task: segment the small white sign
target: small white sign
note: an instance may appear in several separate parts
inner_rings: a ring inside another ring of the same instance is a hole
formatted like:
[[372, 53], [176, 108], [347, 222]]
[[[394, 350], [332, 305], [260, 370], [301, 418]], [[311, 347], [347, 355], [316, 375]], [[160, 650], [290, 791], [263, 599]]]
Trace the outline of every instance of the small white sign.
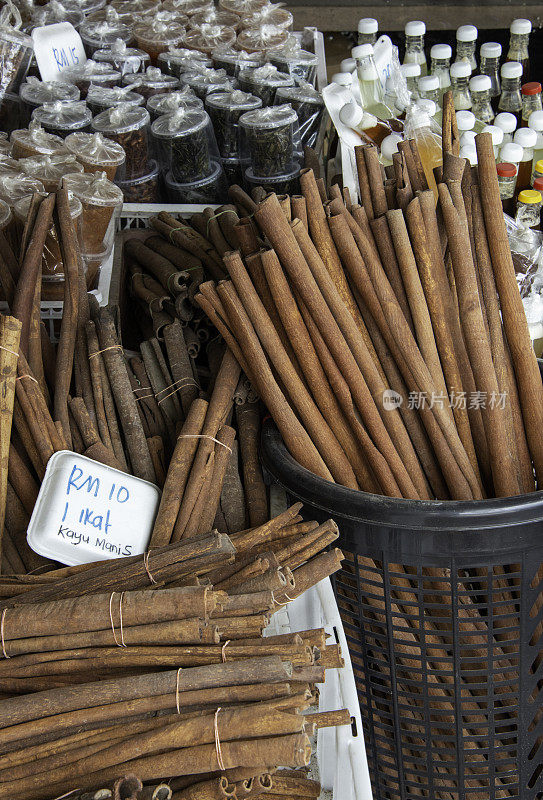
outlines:
[[59, 451], [50, 458], [27, 532], [28, 545], [38, 554], [70, 566], [112, 558], [126, 557], [144, 553], [150, 538], [160, 499], [160, 490], [153, 484], [97, 462], [85, 456], [69, 451]]
[[73, 26], [68, 21], [35, 28], [31, 34], [34, 44], [34, 53], [42, 81], [48, 81], [61, 80], [63, 71], [67, 68], [85, 63], [87, 59], [81, 38]]

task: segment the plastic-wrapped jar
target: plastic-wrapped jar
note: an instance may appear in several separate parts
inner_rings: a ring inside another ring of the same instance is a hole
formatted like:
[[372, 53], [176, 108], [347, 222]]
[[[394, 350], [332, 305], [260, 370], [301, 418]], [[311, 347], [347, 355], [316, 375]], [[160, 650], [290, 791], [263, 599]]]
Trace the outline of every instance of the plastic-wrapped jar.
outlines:
[[7, 133], [5, 132], [0, 132], [0, 156], [2, 157], [11, 155], [11, 151], [12, 147]]
[[449, 71], [452, 54], [452, 50], [450, 46], [446, 44], [437, 44], [432, 47], [430, 52], [431, 60], [431, 66], [430, 73], [438, 77], [440, 94], [442, 95], [447, 91], [450, 86], [450, 76]]
[[295, 137], [297, 133], [297, 114], [289, 105], [283, 105], [246, 112], [239, 118], [239, 125], [243, 132], [254, 176], [269, 177], [286, 174], [292, 171], [296, 157]]
[[140, 177], [129, 180], [115, 180], [116, 185], [122, 190], [125, 203], [155, 203], [159, 201], [159, 168], [157, 162], [153, 160], [149, 162], [147, 174]]
[[131, 180], [146, 174], [149, 170], [149, 138], [150, 116], [146, 109], [128, 104], [122, 104], [106, 110], [95, 117], [92, 123], [93, 130], [120, 144], [126, 155], [125, 165], [122, 177], [123, 180]]
[[112, 181], [115, 177], [118, 170], [125, 161], [125, 151], [118, 143], [107, 138], [98, 133], [91, 134], [87, 133], [74, 133], [66, 137], [65, 144], [68, 151], [75, 156], [82, 165], [85, 172], [94, 174], [97, 170], [104, 170], [107, 178]]
[[533, 230], [539, 230], [542, 204], [543, 200], [540, 192], [533, 189], [525, 189], [519, 193], [518, 197], [515, 221], [520, 227], [529, 228]]
[[418, 81], [418, 88], [419, 94], [422, 99], [430, 99], [438, 105], [440, 101], [439, 84], [439, 78], [433, 74], [421, 77]]
[[528, 49], [529, 43], [529, 38], [532, 28], [531, 20], [520, 18], [514, 20], [510, 27], [510, 42], [506, 60], [509, 62], [517, 62], [521, 64], [523, 69], [522, 77], [525, 81], [529, 75], [529, 53]]
[[503, 130], [504, 134], [503, 144], [505, 144], [512, 141], [512, 136], [517, 126], [517, 119], [514, 114], [507, 112], [502, 112], [497, 114], [494, 120], [493, 124], [499, 127]]
[[212, 122], [219, 151], [221, 158], [239, 158], [239, 129], [238, 120], [244, 112], [262, 107], [262, 100], [258, 97], [243, 92], [239, 90], [226, 92], [217, 92], [209, 95], [206, 99], [205, 106]]
[[494, 150], [494, 155], [495, 159], [498, 159], [500, 150], [503, 144], [503, 139], [504, 135], [503, 131], [500, 127], [493, 125], [488, 125], [483, 128], [482, 133], [491, 133]]
[[523, 150], [522, 158], [519, 164], [518, 171], [516, 189], [517, 193], [529, 187], [531, 183], [532, 169], [532, 165], [534, 154], [534, 150], [537, 143], [537, 133], [533, 130], [529, 128], [520, 128], [515, 133], [513, 137], [514, 144], [520, 145]]
[[196, 61], [202, 68], [206, 67], [209, 68], [214, 66], [214, 62], [203, 53], [185, 48], [172, 48], [161, 53], [157, 59], [157, 66], [161, 69], [163, 73], [179, 78], [181, 74], [192, 70]]
[[259, 28], [265, 25], [270, 25], [287, 30], [291, 30], [293, 23], [293, 14], [279, 4], [268, 2], [259, 9], [255, 11], [247, 17], [243, 17], [243, 23], [246, 28]]
[[50, 0], [46, 5], [37, 7], [33, 12], [29, 29], [62, 22], [69, 22], [74, 28], [78, 29], [84, 22], [85, 16], [81, 9], [68, 3], [64, 4], [56, 0]]
[[195, 14], [206, 10], [213, 7], [213, 0], [164, 0], [161, 7], [165, 10], [173, 11], [184, 14], [190, 17]]
[[117, 21], [111, 22], [106, 20], [97, 22], [87, 22], [81, 25], [79, 32], [88, 57], [91, 58], [93, 54], [96, 50], [106, 48], [119, 39], [128, 44], [132, 41], [132, 32], [129, 27]]
[[279, 195], [284, 194], [294, 195], [299, 193], [299, 179], [300, 171], [297, 167], [284, 174], [271, 176], [267, 177], [255, 175], [251, 166], [245, 170], [245, 181], [249, 188], [262, 187], [268, 192], [274, 192]]
[[288, 43], [284, 48], [278, 50], [270, 51], [267, 56], [272, 65], [276, 66], [280, 71], [294, 77], [295, 80], [302, 80], [310, 83], [315, 84], [318, 64], [319, 60], [317, 55], [300, 48], [296, 39], [296, 45], [291, 47]]
[[375, 45], [377, 40], [378, 28], [378, 21], [373, 18], [361, 18], [358, 23], [358, 44], [368, 44]]
[[472, 104], [472, 111], [477, 119], [487, 124], [491, 124], [495, 116], [490, 101], [490, 97], [491, 79], [486, 75], [478, 75], [470, 79], [469, 86]]
[[[254, 69], [262, 65], [263, 61], [260, 54], [250, 54], [244, 51], [240, 51], [232, 47], [223, 47], [213, 51], [211, 55], [213, 66], [217, 69], [224, 69], [229, 76], [236, 77], [241, 69]], [[194, 53], [198, 51], [191, 51]]]
[[155, 143], [160, 165], [163, 171], [170, 171], [173, 182], [185, 183], [204, 179], [211, 173], [211, 159], [210, 144], [213, 140], [213, 132], [209, 116], [203, 109], [179, 109], [176, 113], [159, 117], [152, 125], [151, 130]]
[[536, 162], [541, 159], [543, 159], [543, 111], [532, 112], [528, 121], [528, 127], [536, 131], [538, 136], [536, 145], [534, 149], [534, 161]]
[[411, 99], [412, 101], [416, 101], [419, 97], [418, 88], [418, 80], [421, 76], [421, 68], [419, 64], [403, 64], [401, 67], [401, 72], [406, 81], [407, 88], [410, 93]]
[[194, 29], [199, 29], [204, 25], [215, 25], [237, 29], [240, 24], [240, 18], [235, 13], [210, 7], [194, 14], [190, 18], [190, 27]]
[[520, 91], [522, 74], [522, 65], [517, 62], [509, 62], [502, 65], [501, 70], [501, 93], [498, 107], [500, 111], [507, 111], [516, 115], [517, 119], [520, 117], [522, 106], [521, 92]]
[[190, 87], [197, 97], [204, 100], [208, 94], [217, 92], [232, 91], [235, 87], [235, 80], [226, 74], [225, 70], [218, 70], [205, 68], [200, 71], [188, 72], [183, 74], [180, 79], [181, 84]]
[[98, 86], [110, 88], [119, 84], [121, 79], [121, 73], [112, 69], [111, 65], [107, 63], [100, 63], [90, 59], [84, 63], [67, 69], [63, 72], [63, 78], [68, 81], [76, 85], [80, 92], [81, 99], [85, 99], [90, 85], [92, 84]]
[[183, 38], [183, 45], [188, 48], [200, 51], [210, 56], [212, 52], [220, 48], [231, 47], [236, 41], [236, 32], [233, 28], [207, 24], [203, 24], [198, 30], [189, 30]]
[[40, 181], [43, 185], [46, 192], [52, 192], [56, 191], [63, 176], [68, 173], [83, 172], [83, 167], [71, 153], [60, 153], [49, 156], [36, 156], [20, 160], [19, 163], [25, 174]]
[[471, 68], [469, 60], [455, 62], [450, 68], [450, 75], [451, 85], [455, 110], [469, 110], [472, 104], [469, 86], [469, 81], [471, 74]]
[[304, 146], [314, 147], [321, 123], [324, 104], [321, 94], [309, 83], [301, 81], [298, 86], [286, 87], [281, 87], [276, 91], [275, 100], [276, 105], [290, 104], [297, 113], [300, 138]]
[[146, 100], [155, 95], [166, 93], [175, 90], [179, 89], [179, 80], [173, 76], [169, 75], [165, 75], [156, 67], [149, 67], [145, 73], [141, 73], [123, 76], [123, 84], [127, 86], [136, 85], [137, 93], [142, 95]]
[[22, 173], [16, 176], [8, 174], [0, 175], [0, 199], [12, 208], [17, 201], [36, 192], [44, 192], [44, 188], [40, 181]]
[[0, 154], [0, 174], [4, 175], [6, 174], [10, 174], [14, 176], [19, 175], [23, 172], [20, 161], [12, 158], [8, 155]]
[[219, 0], [219, 7], [225, 10], [233, 12], [242, 18], [245, 18], [252, 13], [262, 7], [265, 6], [268, 0]]
[[490, 97], [499, 97], [501, 90], [500, 77], [499, 73], [500, 59], [502, 52], [502, 48], [500, 44], [496, 42], [488, 42], [482, 44], [480, 50], [480, 73], [489, 76], [491, 81]]
[[93, 175], [86, 173], [67, 175], [63, 177], [63, 185], [82, 203], [81, 226], [81, 244], [82, 250], [85, 254], [95, 256], [102, 256], [111, 250], [113, 235], [112, 219], [115, 213], [121, 210], [123, 199], [122, 191], [114, 184], [109, 181], [104, 172], [98, 172]]
[[294, 78], [279, 71], [276, 67], [271, 64], [266, 64], [254, 70], [241, 70], [238, 77], [241, 86], [262, 99], [263, 106], [273, 105], [276, 92], [279, 88], [291, 87], [294, 86]]
[[144, 16], [155, 13], [157, 9], [157, 5], [155, 0], [112, 0], [111, 7], [116, 9], [120, 13], [126, 9], [130, 10], [134, 16]]
[[13, 131], [11, 135], [12, 152], [13, 158], [29, 157], [38, 154], [49, 155], [56, 152], [65, 151], [65, 145], [63, 139], [46, 131], [37, 120], [31, 120], [28, 129], [22, 129]]
[[523, 125], [527, 125], [530, 116], [533, 112], [542, 110], [542, 87], [540, 82], [530, 82], [529, 83], [523, 84], [521, 88], [522, 102], [522, 109], [521, 116]]
[[20, 14], [13, 4], [3, 6], [0, 12], [0, 63], [3, 67], [0, 71], [0, 97], [9, 94], [16, 94], [25, 78], [33, 55], [33, 43], [31, 37], [17, 29], [21, 24]]
[[159, 54], [170, 48], [180, 46], [185, 35], [185, 27], [177, 21], [167, 21], [162, 18], [158, 19], [155, 16], [151, 18], [146, 18], [139, 23], [135, 25], [133, 31], [137, 47], [143, 50], [149, 54], [152, 65], [156, 65]]
[[205, 178], [183, 183], [173, 180], [171, 172], [165, 175], [165, 184], [168, 201], [174, 203], [191, 203], [204, 204], [225, 202], [227, 198], [227, 188], [226, 179], [221, 164], [217, 161], [212, 161], [210, 165], [211, 171]]
[[472, 25], [462, 25], [457, 29], [456, 36], [456, 62], [465, 61], [470, 64], [472, 73], [477, 69], [477, 65], [475, 57], [478, 32], [477, 28]]
[[240, 33], [237, 39], [237, 46], [242, 49], [250, 53], [261, 52], [282, 47], [288, 42], [289, 34], [284, 29], [269, 25], [265, 25], [260, 28], [254, 29], [248, 29]]
[[83, 101], [68, 102], [56, 101], [52, 103], [47, 103], [35, 109], [32, 115], [32, 119], [40, 123], [46, 131], [55, 135], [63, 137], [77, 130], [89, 130], [92, 119], [92, 114]]
[[29, 76], [26, 82], [22, 84], [19, 91], [19, 95], [21, 99], [22, 115], [23, 120], [29, 123], [33, 110], [47, 102], [52, 102], [56, 100], [65, 101], [79, 101], [80, 93], [77, 87], [70, 83], [59, 81], [42, 82], [37, 77]]
[[96, 50], [93, 56], [94, 60], [99, 63], [107, 63], [111, 65], [114, 70], [120, 72], [122, 76], [137, 73], [143, 71], [150, 63], [150, 59], [149, 54], [144, 51], [137, 48], [130, 47], [121, 39], [116, 39], [109, 47]]
[[104, 88], [97, 86], [91, 84], [86, 100], [88, 106], [94, 115], [98, 114], [107, 109], [123, 103], [136, 106], [144, 104], [144, 100], [143, 96], [132, 90], [130, 86], [120, 87]]
[[406, 48], [403, 63], [418, 63], [421, 67], [421, 74], [426, 76], [427, 68], [426, 57], [424, 51], [424, 38], [426, 31], [426, 27], [423, 21], [416, 20], [408, 22], [405, 27], [405, 38]]
[[506, 162], [503, 162], [496, 165], [498, 180], [499, 190], [504, 210], [510, 213], [515, 189], [517, 170], [515, 164]]
[[190, 87], [186, 86], [181, 89], [170, 93], [152, 96], [148, 101], [146, 107], [150, 114], [152, 121], [163, 115], [174, 113], [179, 109], [203, 108], [203, 101], [194, 94]]

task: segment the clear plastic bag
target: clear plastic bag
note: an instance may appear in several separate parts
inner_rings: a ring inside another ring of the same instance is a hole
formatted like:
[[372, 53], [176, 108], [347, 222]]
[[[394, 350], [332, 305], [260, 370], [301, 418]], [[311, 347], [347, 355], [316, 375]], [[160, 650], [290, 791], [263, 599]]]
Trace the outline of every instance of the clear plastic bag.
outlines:
[[265, 25], [254, 28], [246, 29], [239, 34], [237, 42], [238, 47], [250, 53], [262, 52], [283, 47], [289, 40], [289, 35], [286, 30], [275, 25]]
[[268, 24], [284, 30], [291, 30], [293, 25], [293, 14], [285, 8], [283, 3], [275, 3], [267, 2], [256, 10], [242, 17], [243, 23], [246, 28], [258, 28]]
[[141, 177], [149, 172], [150, 151], [149, 146], [150, 114], [145, 108], [128, 104], [121, 104], [104, 111], [95, 117], [92, 122], [93, 130], [118, 143], [124, 150], [126, 157], [122, 176], [117, 175], [124, 180], [132, 180]]
[[61, 151], [65, 151], [65, 146], [62, 138], [45, 130], [41, 125], [38, 120], [32, 119], [27, 129], [18, 129], [13, 131], [10, 138], [12, 149], [13, 158], [29, 157], [35, 154], [42, 154], [46, 155]]
[[35, 156], [30, 158], [22, 159], [18, 162], [21, 168], [25, 174], [40, 181], [43, 185], [46, 192], [53, 192], [58, 189], [60, 181], [64, 175], [77, 172], [83, 172], [83, 165], [79, 163], [74, 155], [70, 153], [60, 153], [44, 156]]
[[77, 30], [82, 25], [85, 19], [85, 15], [81, 9], [71, 3], [64, 4], [56, 0], [50, 0], [46, 5], [35, 8], [32, 14], [31, 21], [27, 29], [30, 30], [36, 27], [63, 22], [70, 22]]
[[262, 66], [255, 69], [244, 69], [239, 71], [238, 78], [240, 88], [257, 96], [260, 97], [264, 106], [269, 106], [273, 105], [276, 92], [279, 88], [290, 87], [294, 86], [294, 79], [293, 77], [278, 70], [278, 68], [270, 63], [267, 63]]
[[37, 121], [49, 132], [58, 136], [63, 137], [76, 130], [89, 130], [92, 119], [92, 113], [83, 101], [68, 102], [54, 101], [55, 102], [45, 104], [35, 109], [32, 115], [32, 119]]
[[125, 152], [121, 145], [114, 141], [105, 137], [100, 133], [73, 133], [66, 137], [65, 144], [68, 151], [75, 156], [82, 165], [85, 172], [94, 174], [98, 170], [106, 171], [106, 176], [110, 181], [116, 177], [117, 172], [125, 160]]
[[289, 104], [259, 109], [244, 113], [239, 120], [241, 132], [241, 149], [242, 159], [250, 168], [254, 176], [263, 178], [272, 177], [277, 178], [290, 175], [299, 167], [302, 157], [302, 148], [297, 115]]
[[172, 182], [185, 184], [205, 180], [213, 172], [213, 160], [218, 161], [219, 154], [211, 121], [207, 112], [202, 109], [180, 109], [174, 113], [160, 117], [152, 124], [151, 131], [161, 169], [165, 173], [170, 173]]
[[157, 59], [157, 66], [165, 73], [173, 76], [179, 78], [181, 74], [193, 70], [196, 62], [200, 68], [209, 68], [214, 66], [213, 62], [205, 53], [187, 48], [171, 48], [161, 53]]
[[236, 84], [234, 79], [227, 75], [224, 70], [217, 70], [208, 68], [204, 68], [196, 71], [188, 72], [181, 75], [180, 80], [181, 84], [190, 87], [198, 98], [204, 100], [208, 94], [217, 92], [232, 91]]
[[56, 100], [65, 101], [77, 101], [80, 97], [79, 89], [75, 85], [71, 83], [60, 81], [52, 81], [44, 82], [33, 76], [29, 76], [24, 84], [22, 84], [19, 91], [19, 95], [21, 99], [21, 109], [23, 122], [29, 123], [34, 109], [47, 102], [52, 102]]
[[168, 200], [173, 203], [222, 203], [227, 201], [227, 183], [223, 168], [219, 160], [211, 160], [210, 165], [210, 173], [205, 177], [194, 181], [183, 183], [174, 180], [170, 171], [165, 176], [165, 183]]
[[197, 97], [189, 86], [184, 86], [183, 88], [176, 91], [151, 97], [147, 102], [147, 108], [153, 121], [162, 115], [174, 113], [179, 109], [203, 108], [203, 101]]
[[281, 48], [268, 52], [268, 60], [281, 71], [293, 76], [297, 81], [302, 80], [310, 83], [315, 87], [317, 68], [319, 60], [317, 55], [302, 49], [299, 44], [297, 39], [290, 40]]
[[104, 48], [112, 44], [118, 39], [120, 39], [128, 44], [132, 41], [132, 29], [118, 20], [106, 20], [95, 22], [86, 22], [80, 26], [79, 32], [85, 48], [88, 57], [90, 58], [96, 50]]
[[[143, 50], [149, 54], [152, 65], [156, 65], [159, 55], [170, 48], [180, 46], [185, 35], [185, 28], [186, 18], [180, 16], [175, 12], [162, 12], [161, 17], [157, 14], [150, 18], [146, 18], [134, 26], [133, 31], [137, 47]], [[169, 20], [164, 18], [165, 13], [172, 15]]]
[[17, 93], [27, 73], [33, 53], [33, 43], [31, 38], [20, 30], [22, 23], [21, 15], [12, 2], [9, 0], [0, 11], [0, 98], [9, 93]]
[[114, 230], [113, 217], [122, 208], [123, 198], [122, 191], [114, 184], [108, 180], [104, 172], [97, 172], [93, 175], [86, 173], [69, 174], [63, 177], [63, 185], [82, 203], [81, 226], [81, 244], [83, 253], [98, 258], [103, 258], [111, 251]]
[[77, 86], [80, 92], [81, 99], [85, 99], [89, 88], [91, 84], [106, 87], [112, 87], [120, 84], [121, 78], [121, 73], [113, 69], [111, 64], [104, 62], [99, 62], [89, 59], [85, 63], [67, 68], [63, 72], [63, 80], [70, 82]]
[[137, 48], [130, 47], [121, 39], [116, 39], [110, 47], [96, 50], [94, 54], [94, 60], [100, 63], [109, 63], [115, 70], [120, 72], [122, 76], [144, 71], [150, 63], [150, 59], [149, 54], [144, 51]]
[[523, 227], [508, 215], [504, 214], [511, 252], [517, 280], [522, 299], [535, 352], [538, 357], [543, 357], [543, 233]]
[[158, 67], [150, 66], [145, 72], [134, 74], [125, 75], [122, 80], [124, 86], [137, 86], [137, 93], [142, 95], [146, 100], [155, 95], [173, 91], [179, 88], [179, 80], [173, 76], [163, 74]]
[[232, 46], [236, 41], [236, 30], [230, 27], [210, 24], [202, 24], [198, 30], [189, 30], [186, 34], [183, 40], [183, 45], [188, 48], [198, 50], [209, 55], [218, 48]]
[[118, 87], [102, 87], [91, 84], [86, 99], [87, 104], [92, 113], [96, 115], [107, 109], [123, 103], [135, 106], [139, 106], [144, 104], [145, 98], [137, 92], [137, 81], [133, 84], [128, 86]]
[[298, 117], [299, 131], [303, 146], [314, 147], [317, 139], [324, 111], [324, 102], [320, 93], [309, 83], [300, 81], [298, 86], [286, 87], [280, 87], [277, 91], [275, 97], [275, 105], [289, 103], [295, 111]]
[[216, 69], [224, 69], [231, 77], [237, 77], [241, 69], [255, 69], [263, 64], [263, 59], [261, 53], [251, 54], [237, 49], [231, 46], [218, 48], [212, 52], [211, 56], [213, 61], [213, 64]]
[[212, 122], [220, 155], [222, 159], [239, 158], [240, 154], [239, 118], [243, 113], [262, 107], [262, 101], [259, 97], [237, 90], [227, 92], [218, 92], [208, 95], [205, 105]]

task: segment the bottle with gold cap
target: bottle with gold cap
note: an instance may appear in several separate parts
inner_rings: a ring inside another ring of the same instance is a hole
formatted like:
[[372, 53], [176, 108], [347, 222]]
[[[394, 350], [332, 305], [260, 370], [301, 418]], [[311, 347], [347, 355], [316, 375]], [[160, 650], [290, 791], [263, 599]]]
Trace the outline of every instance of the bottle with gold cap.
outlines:
[[533, 189], [525, 189], [519, 193], [515, 220], [518, 225], [524, 228], [529, 228], [532, 230], [540, 230], [540, 223], [541, 211], [543, 200], [540, 192]]
[[540, 161], [535, 162], [531, 181], [532, 188], [536, 188], [535, 185], [535, 181], [539, 179], [543, 179], [543, 160], [538, 160]]

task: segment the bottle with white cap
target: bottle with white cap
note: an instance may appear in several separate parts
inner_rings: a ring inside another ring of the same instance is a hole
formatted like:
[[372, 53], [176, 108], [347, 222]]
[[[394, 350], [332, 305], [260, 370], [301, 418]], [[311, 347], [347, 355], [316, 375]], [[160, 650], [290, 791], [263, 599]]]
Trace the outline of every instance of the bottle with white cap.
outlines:
[[417, 84], [420, 97], [426, 99], [432, 100], [439, 105], [440, 96], [439, 95], [439, 77], [432, 75], [420, 77]]
[[475, 116], [471, 111], [467, 110], [461, 110], [456, 112], [456, 121], [459, 134], [461, 136], [464, 132], [473, 130], [475, 125], [476, 120]]
[[365, 141], [372, 142], [378, 146], [380, 146], [382, 142], [391, 132], [389, 127], [374, 116], [366, 111], [356, 102], [346, 103], [340, 110], [339, 117], [341, 122], [348, 127], [360, 134]]
[[476, 146], [468, 144], [460, 147], [459, 156], [468, 160], [471, 166], [475, 166], [478, 164], [478, 160]]
[[417, 103], [409, 109], [406, 121], [406, 130], [415, 140], [428, 185], [433, 191], [437, 199], [438, 193], [433, 169], [442, 164], [442, 146], [441, 137], [435, 130], [433, 120], [421, 105]]
[[478, 134], [475, 130], [468, 130], [464, 131], [460, 137], [460, 147], [471, 146], [475, 146], [475, 139]]
[[499, 157], [500, 161], [514, 165], [516, 173], [515, 176], [515, 190], [518, 174], [519, 166], [523, 156], [523, 149], [521, 145], [512, 142], [502, 146]]
[[501, 93], [498, 107], [500, 111], [507, 111], [516, 115], [519, 122], [522, 107], [521, 90], [520, 92], [523, 67], [519, 62], [507, 62], [502, 65], [501, 70]]
[[452, 64], [450, 68], [450, 77], [454, 106], [455, 110], [470, 110], [472, 103], [468, 83], [472, 70], [469, 61], [458, 61]]
[[500, 149], [503, 143], [503, 130], [497, 126], [493, 125], [488, 125], [483, 128], [483, 133], [491, 133], [494, 149], [494, 154], [496, 160], [498, 158]]
[[477, 119], [487, 124], [491, 124], [495, 116], [490, 101], [490, 95], [491, 79], [486, 75], [478, 75], [470, 79], [469, 86], [472, 104], [472, 111]]
[[362, 44], [352, 49], [352, 56], [356, 60], [358, 80], [360, 89], [361, 103], [364, 110], [372, 114], [381, 120], [387, 120], [394, 117], [393, 111], [386, 105], [383, 87], [379, 78], [373, 55], [373, 46], [370, 44]]
[[517, 119], [515, 115], [509, 112], [499, 112], [496, 116], [493, 122], [495, 126], [499, 127], [503, 130], [504, 134], [503, 144], [505, 144], [512, 141], [513, 135], [517, 127]]
[[528, 127], [537, 132], [537, 141], [534, 150], [534, 162], [536, 163], [543, 158], [543, 111], [536, 111], [531, 114], [528, 121]]
[[341, 86], [351, 87], [353, 83], [353, 75], [348, 72], [340, 72], [332, 75], [331, 83], [335, 83]]
[[381, 144], [380, 157], [380, 163], [384, 166], [389, 166], [393, 164], [392, 156], [398, 152], [398, 144], [403, 138], [400, 134], [392, 133], [383, 140]]
[[356, 69], [356, 62], [354, 58], [350, 57], [350, 58], [343, 59], [340, 63], [340, 72], [352, 74]]
[[506, 61], [520, 63], [523, 69], [522, 78], [525, 82], [529, 77], [529, 37], [532, 30], [532, 24], [530, 20], [522, 18], [513, 20], [511, 24], [510, 29], [510, 41]]
[[480, 73], [487, 75], [491, 80], [491, 87], [490, 94], [491, 98], [499, 97], [501, 91], [499, 74], [500, 60], [502, 52], [502, 45], [496, 42], [486, 42], [481, 45], [480, 52]]
[[433, 130], [441, 137], [442, 123], [442, 112], [438, 105], [434, 101], [423, 98], [419, 98], [416, 103], [419, 108], [431, 118]]
[[461, 26], [457, 29], [456, 36], [456, 62], [467, 61], [470, 65], [473, 73], [477, 67], [475, 56], [478, 31], [476, 27], [470, 24]]
[[369, 44], [374, 45], [377, 39], [378, 27], [378, 21], [373, 18], [361, 18], [358, 23], [358, 44]]
[[406, 48], [403, 63], [415, 63], [421, 65], [421, 74], [426, 76], [427, 70], [427, 64], [424, 49], [424, 38], [426, 31], [425, 22], [418, 20], [408, 22], [405, 26], [405, 30]]
[[519, 128], [515, 133], [513, 137], [513, 142], [523, 148], [523, 155], [519, 164], [516, 189], [517, 193], [530, 187], [532, 175], [533, 167], [534, 150], [537, 143], [537, 133], [530, 128]]
[[449, 71], [450, 67], [450, 63], [452, 56], [452, 50], [450, 46], [446, 44], [437, 44], [432, 46], [430, 53], [431, 61], [430, 71], [431, 75], [437, 76], [439, 80], [439, 90], [441, 98], [449, 88], [451, 84]]
[[414, 101], [418, 99], [419, 95], [417, 82], [419, 77], [421, 76], [421, 69], [420, 64], [408, 63], [400, 66], [402, 75], [406, 80], [407, 87], [411, 94], [411, 99]]

